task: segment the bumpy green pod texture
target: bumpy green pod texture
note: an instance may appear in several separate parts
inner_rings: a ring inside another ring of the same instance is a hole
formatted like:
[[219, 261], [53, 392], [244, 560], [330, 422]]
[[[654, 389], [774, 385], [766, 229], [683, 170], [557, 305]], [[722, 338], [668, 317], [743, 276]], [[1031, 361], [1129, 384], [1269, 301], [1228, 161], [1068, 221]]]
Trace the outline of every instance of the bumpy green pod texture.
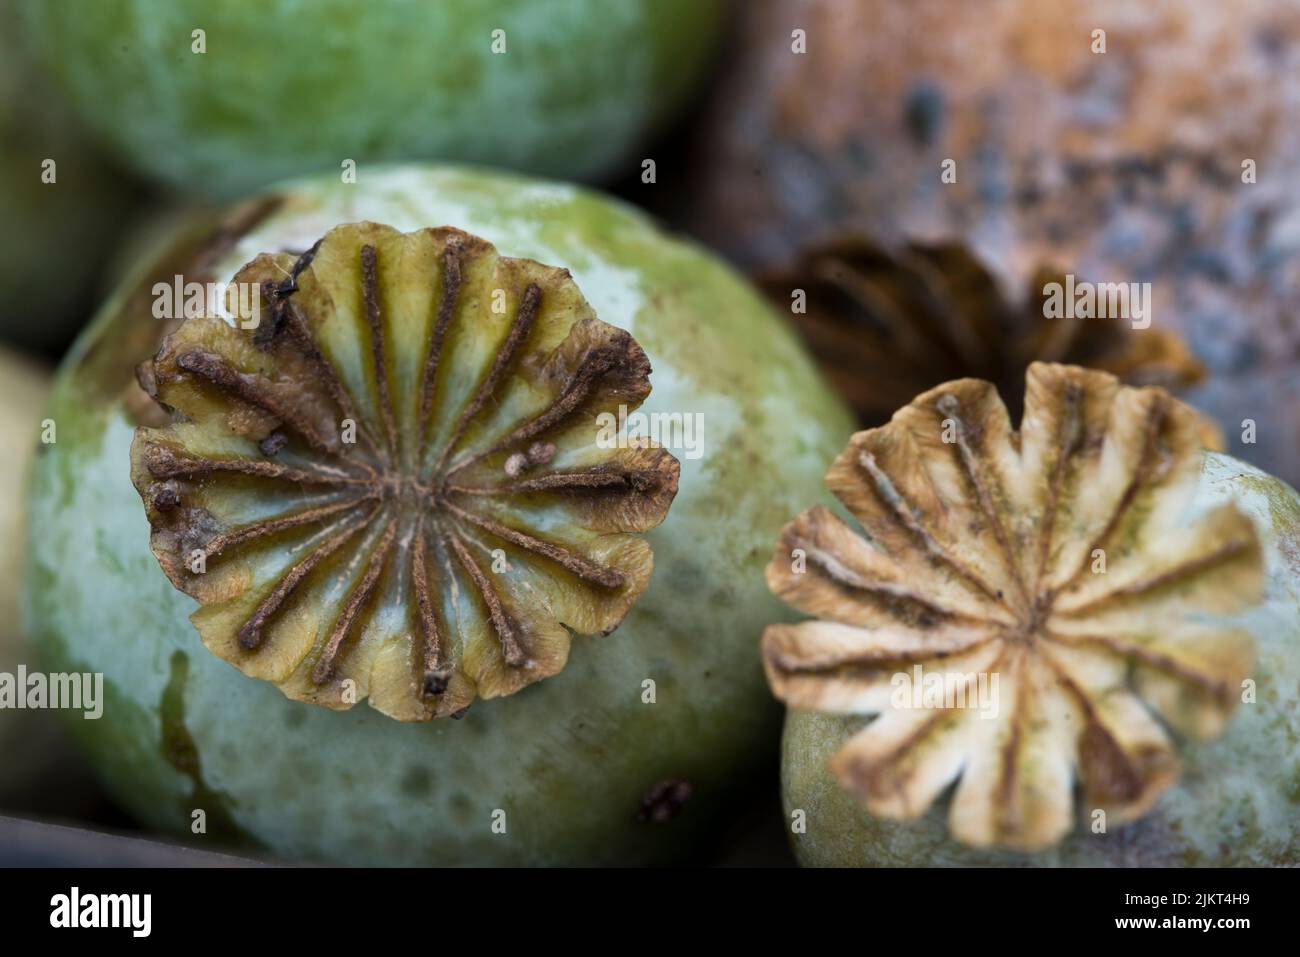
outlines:
[[1163, 866], [1294, 866], [1300, 862], [1300, 609], [1300, 494], [1279, 480], [1228, 456], [1206, 453], [1192, 514], [1208, 515], [1230, 505], [1251, 519], [1258, 530], [1266, 571], [1263, 602], [1237, 618], [1238, 625], [1253, 637], [1256, 657], [1241, 699], [1221, 738], [1191, 744], [1181, 751], [1179, 781], [1157, 798], [1144, 816], [1124, 825], [1104, 822], [1086, 802], [1079, 810], [1069, 834], [1049, 848], [1033, 852], [971, 847], [955, 840], [950, 832], [950, 793], [916, 820], [899, 821], [871, 815], [854, 794], [840, 785], [831, 768], [833, 757], [869, 719], [861, 716], [794, 710], [787, 714], [783, 744], [782, 787], [786, 813], [804, 824], [791, 835], [794, 852], [804, 866]]
[[305, 172], [381, 161], [433, 159], [482, 163], [571, 179], [607, 178], [667, 118], [704, 72], [725, 7], [714, 0], [445, 0], [441, 2], [240, 0], [215, 5], [198, 1], [105, 0], [91, 4], [45, 0], [25, 5], [29, 39], [90, 126], [138, 168], [185, 188], [231, 195]]
[[[33, 476], [26, 595], [27, 624], [50, 669], [104, 672], [105, 712], [99, 721], [72, 720], [73, 729], [116, 796], [147, 824], [189, 835], [195, 810], [205, 810], [208, 834], [233, 833], [281, 857], [375, 864], [529, 864], [632, 863], [682, 859], [720, 834], [727, 814], [746, 798], [745, 774], [776, 739], [778, 715], [765, 687], [755, 642], [764, 625], [792, 614], [767, 593], [762, 574], [771, 540], [793, 508], [819, 496], [823, 467], [851, 430], [849, 419], [783, 325], [743, 282], [703, 252], [668, 237], [631, 209], [573, 187], [455, 168], [394, 167], [345, 185], [333, 177], [294, 183], [175, 238], [124, 282], [64, 363], [49, 414], [58, 424], [58, 441], [41, 454]], [[448, 225], [493, 244], [500, 255], [565, 268], [598, 321], [631, 333], [654, 369], [641, 412], [702, 414], [700, 451], [669, 447], [680, 462], [679, 489], [665, 520], [645, 533], [655, 563], [649, 585], [611, 635], [574, 634], [564, 670], [504, 698], [476, 700], [462, 719], [401, 723], [362, 703], [334, 711], [288, 697], [272, 684], [250, 678], [206, 649], [188, 617], [200, 606], [169, 583], [150, 548], [150, 526], [131, 477], [131, 446], [136, 427], [164, 425], [134, 379], [135, 364], [157, 352], [164, 324], [151, 316], [153, 283], [183, 272], [187, 279], [226, 280], [260, 254], [298, 256], [341, 223], [379, 222], [403, 233]]]

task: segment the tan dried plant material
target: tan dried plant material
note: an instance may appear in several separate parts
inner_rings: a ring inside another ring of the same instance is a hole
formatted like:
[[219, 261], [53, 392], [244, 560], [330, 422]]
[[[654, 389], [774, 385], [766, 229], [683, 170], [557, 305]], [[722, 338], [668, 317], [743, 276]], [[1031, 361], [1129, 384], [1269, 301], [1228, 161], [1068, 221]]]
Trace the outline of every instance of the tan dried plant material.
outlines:
[[654, 559], [642, 533], [663, 521], [676, 491], [680, 466], [664, 448], [607, 448], [598, 441], [600, 414], [639, 406], [649, 393], [650, 362], [630, 334], [598, 320], [565, 269], [500, 256], [489, 243], [450, 227], [402, 233], [384, 225], [363, 223], [335, 228], [304, 255], [259, 255], [233, 279], [231, 307], [242, 284], [257, 284], [261, 314], [186, 318], [140, 372], [141, 385], [174, 416], [165, 428], [138, 428], [132, 451], [132, 474], [152, 527], [151, 547], [172, 584], [201, 603], [192, 620], [207, 648], [249, 676], [271, 682], [290, 698], [345, 709], [362, 699], [403, 722], [460, 715], [474, 698], [509, 695], [564, 668], [572, 634], [609, 634], [648, 585]]
[[[1065, 318], [1050, 316], [1044, 307], [1044, 287], [1051, 282], [1065, 286], [1066, 276], [1058, 270], [1040, 267], [1018, 301], [1006, 296], [996, 278], [969, 249], [958, 243], [907, 243], [891, 249], [860, 236], [846, 234], [807, 249], [794, 265], [765, 275], [760, 281], [778, 309], [790, 316], [839, 392], [853, 405], [864, 425], [878, 425], [918, 394], [942, 382], [966, 376], [993, 381], [1014, 415], [1022, 408], [1025, 370], [1031, 361], [1061, 362], [1103, 369], [1129, 383], [1181, 390], [1203, 381], [1206, 372], [1177, 333], [1158, 328], [1135, 329], [1128, 320], [1111, 316]], [[1216, 426], [1203, 419], [1206, 447], [1222, 449], [1224, 439]], [[795, 294], [803, 292], [802, 311], [793, 310]]]
[[[1226, 618], [1260, 601], [1263, 584], [1261, 548], [1252, 523], [1231, 504], [1189, 521], [1203, 456], [1195, 412], [1159, 389], [1126, 387], [1108, 373], [1036, 362], [1027, 371], [1025, 413], [1017, 432], [992, 384], [967, 378], [937, 386], [897, 412], [888, 425], [856, 434], [828, 472], [828, 486], [862, 527], [854, 530], [827, 508], [810, 508], [785, 528], [766, 577], [775, 594], [816, 620], [769, 626], [761, 641], [765, 669], [774, 694], [796, 709], [876, 716], [834, 754], [831, 771], [876, 816], [903, 821], [921, 816], [954, 783], [948, 814], [951, 835], [965, 844], [1037, 851], [1058, 842], [1083, 814], [1104, 809], [1110, 827], [1140, 817], [1179, 775], [1175, 740], [1214, 738], [1229, 719], [1254, 659], [1253, 639]], [[947, 693], [916, 697], [915, 676], [941, 681]]]

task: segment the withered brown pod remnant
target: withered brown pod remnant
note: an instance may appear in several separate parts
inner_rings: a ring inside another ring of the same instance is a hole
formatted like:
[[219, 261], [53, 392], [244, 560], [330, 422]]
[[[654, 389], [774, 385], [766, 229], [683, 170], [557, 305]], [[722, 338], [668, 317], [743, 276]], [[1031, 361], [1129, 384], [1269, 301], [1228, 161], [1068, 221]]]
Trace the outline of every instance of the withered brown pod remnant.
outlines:
[[[1006, 296], [997, 277], [966, 247], [958, 243], [907, 243], [894, 250], [853, 233], [805, 249], [796, 262], [759, 278], [778, 310], [789, 313], [837, 389], [851, 402], [865, 425], [883, 425], [896, 409], [933, 386], [953, 378], [973, 377], [992, 381], [1015, 417], [1023, 407], [1025, 371], [1032, 361], [1063, 362], [1109, 371], [1131, 385], [1183, 389], [1203, 381], [1206, 371], [1177, 333], [1158, 328], [1134, 329], [1130, 320], [1111, 315], [1068, 318], [1050, 315], [1044, 289], [1066, 287], [1066, 274], [1046, 267], [1037, 269], [1020, 296]], [[1206, 446], [1217, 449], [1224, 443], [1216, 425], [1204, 419]], [[793, 310], [795, 296], [802, 293], [801, 310]]]

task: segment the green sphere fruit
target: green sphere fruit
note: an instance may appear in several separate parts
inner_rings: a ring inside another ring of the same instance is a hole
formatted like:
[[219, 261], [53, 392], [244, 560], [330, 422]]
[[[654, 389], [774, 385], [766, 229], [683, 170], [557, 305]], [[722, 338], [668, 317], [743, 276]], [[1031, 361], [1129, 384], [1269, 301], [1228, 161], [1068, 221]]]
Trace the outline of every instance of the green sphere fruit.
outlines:
[[1240, 620], [1255, 641], [1254, 696], [1238, 705], [1225, 733], [1214, 741], [1193, 743], [1181, 751], [1181, 777], [1135, 822], [1099, 830], [1085, 808], [1063, 840], [1048, 849], [1032, 852], [968, 847], [952, 838], [948, 798], [937, 801], [923, 816], [906, 822], [871, 815], [836, 779], [828, 764], [865, 718], [812, 711], [789, 710], [783, 738], [782, 789], [787, 816], [802, 811], [803, 828], [791, 835], [795, 855], [804, 866], [1084, 866], [1088, 867], [1293, 866], [1300, 862], [1300, 732], [1297, 727], [1300, 674], [1300, 496], [1283, 482], [1228, 456], [1207, 452], [1193, 509], [1201, 513], [1230, 504], [1252, 519], [1261, 536], [1266, 573], [1265, 599]]
[[[40, 457], [33, 476], [25, 609], [32, 636], [54, 669], [103, 671], [107, 698], [102, 719], [71, 724], [112, 791], [141, 821], [189, 834], [194, 810], [204, 809], [209, 835], [224, 828], [286, 858], [378, 864], [627, 863], [680, 859], [734, 808], [736, 785], [776, 738], [778, 717], [764, 686], [754, 642], [763, 624], [785, 613], [761, 581], [768, 543], [792, 508], [820, 494], [822, 466], [851, 429], [848, 417], [787, 330], [745, 283], [700, 250], [666, 237], [640, 213], [575, 187], [452, 167], [403, 167], [378, 170], [351, 186], [329, 177], [292, 183], [176, 238], [129, 276], [70, 354], [56, 381], [50, 415], [58, 424], [58, 442]], [[270, 684], [247, 677], [205, 649], [189, 618], [198, 605], [168, 583], [150, 549], [150, 527], [131, 476], [131, 444], [137, 425], [160, 426], [159, 411], [134, 380], [134, 365], [157, 352], [163, 325], [151, 315], [153, 284], [179, 274], [193, 280], [225, 281], [261, 253], [300, 255], [337, 226], [367, 220], [405, 232], [449, 224], [492, 243], [501, 254], [565, 268], [600, 320], [631, 332], [650, 359], [652, 392], [638, 411], [701, 414], [700, 453], [672, 448], [682, 464], [677, 494], [665, 521], [645, 534], [656, 562], [648, 588], [612, 635], [574, 638], [565, 670], [504, 699], [476, 701], [462, 720], [401, 724], [364, 705], [337, 712], [288, 698]]]
[[94, 288], [126, 216], [139, 201], [139, 186], [114, 166], [78, 127], [65, 104], [48, 88], [48, 82], [18, 49], [12, 0], [0, 0], [0, 175], [0, 309], [0, 339], [20, 347], [57, 355], [69, 344], [93, 306]]
[[570, 179], [608, 178], [671, 113], [701, 76], [722, 21], [723, 4], [714, 0], [449, 0], [434, 3], [399, 0], [293, 2], [289, 0], [236, 0], [216, 5], [198, 1], [105, 0], [91, 4], [41, 0], [25, 4], [28, 38], [93, 129], [136, 167], [176, 186], [227, 196], [302, 173], [339, 169], [349, 159], [361, 166], [382, 161], [433, 159], [480, 163]]

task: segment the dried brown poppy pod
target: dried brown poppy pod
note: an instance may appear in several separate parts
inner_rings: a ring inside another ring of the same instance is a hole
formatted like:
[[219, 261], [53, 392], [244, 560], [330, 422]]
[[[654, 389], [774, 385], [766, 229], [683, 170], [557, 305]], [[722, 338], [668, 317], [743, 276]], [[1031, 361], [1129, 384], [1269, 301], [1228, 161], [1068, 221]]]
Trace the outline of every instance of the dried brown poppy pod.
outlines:
[[641, 533], [661, 523], [677, 490], [678, 462], [662, 447], [610, 448], [598, 443], [597, 417], [637, 407], [649, 393], [650, 363], [630, 334], [598, 320], [565, 269], [500, 256], [489, 243], [454, 228], [430, 228], [408, 233], [370, 222], [334, 228], [305, 254], [260, 255], [235, 276], [231, 290], [256, 289], [231, 301], [233, 323], [215, 315], [185, 319], [141, 372], [141, 384], [174, 418], [165, 428], [140, 427], [132, 451], [132, 477], [151, 522], [153, 551], [172, 584], [201, 602], [192, 619], [208, 649], [250, 676], [272, 682], [290, 698], [343, 709], [367, 697], [375, 708], [404, 722], [459, 715], [477, 697], [506, 696], [563, 669], [571, 634], [611, 633], [649, 583], [654, 559]]
[[829, 487], [862, 527], [856, 531], [827, 508], [812, 508], [785, 528], [766, 576], [773, 592], [815, 620], [768, 627], [761, 646], [769, 684], [791, 709], [875, 717], [837, 745], [830, 770], [874, 817], [905, 821], [921, 818], [951, 786], [947, 828], [954, 840], [972, 847], [1035, 851], [1051, 848], [1077, 827], [1083, 813], [1101, 811], [1112, 827], [1138, 819], [1179, 777], [1177, 738], [1204, 740], [1220, 735], [1239, 701], [1257, 653], [1250, 632], [1225, 618], [1255, 606], [1261, 599], [1265, 564], [1253, 522], [1231, 502], [1189, 521], [1189, 508], [1201, 482], [1203, 456], [1196, 413], [1157, 388], [1128, 388], [1106, 373], [1037, 362], [1028, 369], [1024, 417], [1017, 432], [992, 384], [966, 378], [937, 386], [898, 411], [888, 425], [856, 434], [826, 475]]
[[959, 242], [996, 267], [1007, 289], [1018, 292], [1044, 263], [1092, 282], [1150, 282], [1156, 327], [1179, 330], [1210, 372], [1209, 381], [1187, 398], [1222, 424], [1232, 452], [1294, 483], [1300, 480], [1300, 343], [1294, 311], [1300, 295], [1300, 127], [1291, 117], [1300, 71], [1300, 8], [1287, 0], [1230, 0], [1206, 5], [1173, 0], [1042, 3], [1037, 0], [912, 0], [777, 0], [744, 5], [734, 57], [700, 126], [690, 175], [682, 180], [680, 220], [751, 269], [780, 267], [832, 232], [855, 231], [892, 242]]
[[[1180, 390], [1203, 380], [1205, 372], [1178, 334], [1160, 328], [1134, 328], [1132, 321], [1112, 316], [1053, 316], [1047, 290], [1068, 287], [1065, 275], [1046, 268], [1037, 270], [1021, 296], [1009, 297], [980, 259], [960, 244], [909, 244], [892, 251], [859, 235], [842, 237], [806, 250], [795, 265], [762, 276], [761, 283], [777, 307], [788, 312], [836, 387], [850, 400], [865, 425], [880, 425], [914, 396], [950, 378], [971, 377], [992, 381], [1015, 418], [1023, 408], [1025, 371], [1032, 361], [1064, 362], [1110, 371], [1128, 383]], [[1223, 436], [1208, 418], [1203, 423], [1207, 448], [1223, 448]]]

